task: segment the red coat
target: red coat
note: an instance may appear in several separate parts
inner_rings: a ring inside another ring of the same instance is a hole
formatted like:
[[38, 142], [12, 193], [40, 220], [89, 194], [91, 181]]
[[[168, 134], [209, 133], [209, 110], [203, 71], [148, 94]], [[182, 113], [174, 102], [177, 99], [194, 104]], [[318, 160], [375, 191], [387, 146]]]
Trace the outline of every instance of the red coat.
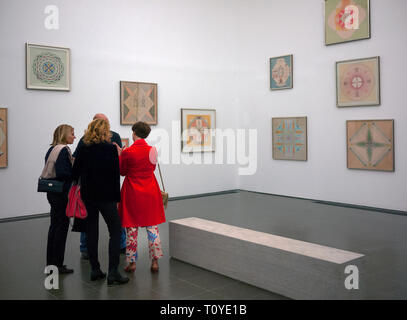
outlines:
[[158, 225], [166, 221], [160, 189], [154, 173], [157, 164], [150, 162], [150, 149], [154, 163], [156, 158], [156, 150], [147, 144], [144, 139], [139, 139], [128, 148], [124, 149], [120, 157], [120, 174], [125, 177], [121, 191], [121, 201], [119, 204], [119, 213], [123, 227], [142, 227]]

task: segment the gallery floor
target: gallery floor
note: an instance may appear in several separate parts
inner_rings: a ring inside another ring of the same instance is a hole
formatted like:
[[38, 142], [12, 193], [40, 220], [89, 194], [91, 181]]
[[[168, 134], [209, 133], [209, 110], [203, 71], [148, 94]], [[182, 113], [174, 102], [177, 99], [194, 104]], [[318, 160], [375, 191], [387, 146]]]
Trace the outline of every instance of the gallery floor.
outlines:
[[[366, 274], [360, 286], [366, 286], [369, 299], [407, 299], [407, 216], [317, 203], [313, 201], [241, 191], [233, 193], [170, 201], [166, 214], [168, 220], [194, 216], [242, 227], [365, 254], [366, 258]], [[0, 223], [0, 299], [38, 299], [42, 300], [65, 299], [155, 299], [187, 300], [189, 299], [238, 300], [288, 299], [281, 296], [171, 258], [168, 254], [168, 223], [159, 226], [165, 257], [160, 260], [160, 270], [158, 274], [150, 274], [146, 234], [144, 228], [139, 234], [139, 260], [136, 273], [130, 276], [131, 281], [127, 285], [115, 287], [107, 287], [106, 280], [91, 282], [89, 278], [90, 267], [88, 261], [81, 260], [79, 250], [79, 234], [70, 232], [68, 236], [65, 263], [76, 271], [72, 274], [60, 276], [60, 290], [46, 290], [44, 286], [44, 264], [49, 217]], [[99, 253], [102, 269], [107, 270], [107, 256], [108, 238], [106, 225], [100, 220], [100, 249]], [[125, 267], [125, 259], [122, 254], [120, 268]], [[250, 260], [246, 265], [250, 269]]]

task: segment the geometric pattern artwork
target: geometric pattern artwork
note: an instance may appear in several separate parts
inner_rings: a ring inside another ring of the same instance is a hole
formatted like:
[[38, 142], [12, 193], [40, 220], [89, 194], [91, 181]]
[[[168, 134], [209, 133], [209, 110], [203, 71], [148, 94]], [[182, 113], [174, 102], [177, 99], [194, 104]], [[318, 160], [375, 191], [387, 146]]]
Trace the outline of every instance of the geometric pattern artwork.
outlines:
[[278, 57], [270, 58], [270, 89], [273, 90], [288, 89], [293, 87], [293, 55], [282, 56]]
[[325, 45], [334, 44], [370, 38], [370, 17], [369, 0], [325, 0]]
[[216, 126], [216, 111], [212, 109], [181, 109], [181, 120], [182, 148], [182, 152], [211, 152], [215, 151], [215, 137], [214, 137]]
[[336, 102], [338, 107], [359, 106], [365, 106], [380, 105], [380, 62], [379, 57], [372, 57], [370, 58], [358, 59], [336, 62]]
[[359, 169], [385, 171], [394, 171], [394, 120], [347, 120], [347, 167], [351, 169]]
[[70, 90], [70, 49], [66, 48], [53, 47], [30, 44], [26, 43], [26, 83], [27, 89], [57, 90], [68, 91]]
[[2, 168], [7, 167], [8, 163], [7, 144], [7, 109], [5, 108], [0, 108], [0, 168]]
[[121, 125], [132, 125], [140, 120], [150, 125], [157, 125], [157, 84], [153, 83], [133, 82], [120, 81]]
[[278, 160], [294, 160], [307, 161], [307, 117], [286, 117], [284, 118], [272, 118], [272, 133], [273, 155], [273, 159]]

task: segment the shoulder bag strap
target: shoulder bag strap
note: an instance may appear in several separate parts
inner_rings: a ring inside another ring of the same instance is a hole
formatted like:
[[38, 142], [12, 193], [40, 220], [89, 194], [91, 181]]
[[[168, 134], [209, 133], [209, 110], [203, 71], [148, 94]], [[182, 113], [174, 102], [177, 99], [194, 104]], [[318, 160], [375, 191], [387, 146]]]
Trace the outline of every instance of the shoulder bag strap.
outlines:
[[158, 167], [161, 181], [163, 189], [164, 193], [165, 192], [165, 188], [162, 177], [160, 166], [161, 165], [157, 162]]
[[41, 178], [49, 179], [50, 178], [55, 178], [56, 174], [55, 173], [55, 163], [61, 151], [66, 145], [59, 144], [59, 145], [54, 146], [48, 157], [47, 162], [46, 162], [40, 177]]

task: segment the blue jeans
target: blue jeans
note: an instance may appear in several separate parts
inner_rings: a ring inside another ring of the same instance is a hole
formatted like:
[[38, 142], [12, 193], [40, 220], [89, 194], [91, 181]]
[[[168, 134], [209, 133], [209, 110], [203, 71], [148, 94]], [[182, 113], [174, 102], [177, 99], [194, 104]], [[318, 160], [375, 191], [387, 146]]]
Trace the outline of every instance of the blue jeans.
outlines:
[[[87, 252], [87, 236], [85, 232], [81, 232], [80, 239], [80, 252]], [[120, 247], [121, 249], [126, 248], [126, 229], [124, 228], [122, 228], [121, 233], [121, 245]]]

